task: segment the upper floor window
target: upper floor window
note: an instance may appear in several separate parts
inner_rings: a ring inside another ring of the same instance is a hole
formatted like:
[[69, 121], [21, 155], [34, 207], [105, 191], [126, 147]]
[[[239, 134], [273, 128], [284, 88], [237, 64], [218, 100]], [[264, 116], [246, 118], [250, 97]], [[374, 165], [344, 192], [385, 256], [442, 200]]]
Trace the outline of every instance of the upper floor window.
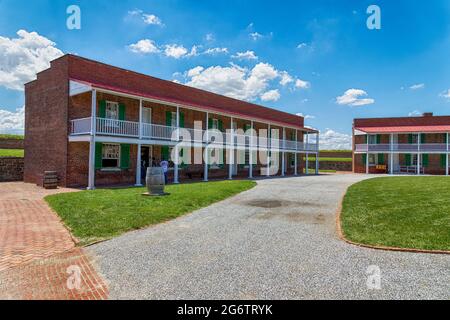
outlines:
[[212, 129], [216, 129], [217, 131], [219, 128], [219, 123], [218, 119], [214, 119], [216, 118], [212, 119]]
[[177, 127], [177, 114], [176, 112], [172, 112], [171, 119], [171, 126], [173, 127]]
[[377, 135], [369, 135], [368, 138], [368, 143], [371, 144], [377, 144]]
[[106, 102], [105, 117], [105, 118], [110, 119], [118, 120], [119, 118], [119, 104], [115, 102], [108, 102], [110, 101]]

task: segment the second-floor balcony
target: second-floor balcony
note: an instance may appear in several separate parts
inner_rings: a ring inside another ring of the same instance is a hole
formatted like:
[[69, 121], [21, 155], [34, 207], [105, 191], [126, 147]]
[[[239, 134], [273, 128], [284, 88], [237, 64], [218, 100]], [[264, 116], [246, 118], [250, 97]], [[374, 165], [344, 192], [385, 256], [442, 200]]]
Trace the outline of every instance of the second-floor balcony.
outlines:
[[420, 153], [433, 152], [441, 152], [445, 153], [449, 150], [446, 143], [423, 143], [421, 144], [414, 143], [410, 144], [355, 144], [355, 152], [360, 153], [388, 153], [392, 152], [399, 153], [415, 153], [422, 152]]
[[[308, 143], [279, 139], [268, 139], [268, 137], [245, 134], [228, 131], [229, 132], [221, 132], [217, 130], [203, 130], [191, 128], [180, 128], [155, 124], [141, 123], [137, 122], [100, 118], [96, 118], [95, 134], [98, 135], [131, 138], [145, 140], [154, 140], [171, 142], [175, 143], [181, 141], [195, 143], [209, 143], [214, 142], [219, 145], [228, 146], [267, 148], [268, 145], [281, 150], [291, 151], [318, 152], [318, 145], [315, 143]], [[71, 136], [84, 135], [91, 134], [91, 129], [92, 119], [89, 117], [71, 121]]]

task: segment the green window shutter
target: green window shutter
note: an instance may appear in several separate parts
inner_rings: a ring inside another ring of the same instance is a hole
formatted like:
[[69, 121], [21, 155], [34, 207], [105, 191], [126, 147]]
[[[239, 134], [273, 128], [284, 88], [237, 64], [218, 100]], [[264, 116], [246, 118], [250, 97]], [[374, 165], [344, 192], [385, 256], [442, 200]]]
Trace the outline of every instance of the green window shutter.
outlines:
[[426, 143], [426, 134], [421, 134], [421, 138], [419, 139], [421, 139], [421, 143]]
[[367, 161], [367, 154], [363, 154], [362, 157], [363, 164], [365, 165]]
[[106, 102], [105, 100], [101, 100], [100, 102], [99, 100], [99, 108], [98, 117], [101, 118], [105, 118], [106, 114]]
[[447, 134], [444, 134], [444, 143], [447, 143]]
[[427, 154], [423, 154], [422, 157], [422, 166], [427, 167], [428, 167], [429, 163], [429, 155]]
[[385, 164], [385, 155], [383, 154], [379, 154], [378, 157], [378, 164], [383, 165]]
[[125, 105], [121, 103], [119, 103], [119, 120], [125, 120]]
[[172, 112], [168, 111], [166, 111], [166, 126], [169, 126], [169, 128], [172, 124]]
[[381, 136], [379, 133], [376, 137], [377, 144], [380, 144], [381, 142]]
[[364, 136], [365, 140], [365, 144], [368, 144], [368, 135], [366, 135]]
[[180, 117], [179, 124], [181, 128], [184, 128], [185, 126], [185, 118], [184, 113], [180, 113]]
[[446, 159], [447, 155], [445, 154], [441, 154], [440, 157], [440, 166], [443, 168], [445, 168], [446, 164]]
[[212, 129], [213, 125], [213, 119], [212, 118], [208, 118], [208, 129]]
[[102, 149], [103, 145], [104, 144], [96, 142], [98, 143], [95, 143], [95, 169], [101, 169], [102, 167]]
[[162, 160], [164, 160], [168, 161], [169, 159], [169, 147], [167, 146], [162, 146], [161, 150], [161, 154]]
[[122, 144], [120, 150], [120, 167], [123, 169], [128, 169], [130, 164], [130, 145], [128, 144]]
[[408, 143], [411, 144], [413, 143], [413, 134], [408, 134]]
[[223, 122], [220, 118], [218, 121], [218, 127], [219, 131], [223, 132]]
[[405, 154], [405, 164], [406, 166], [410, 166], [411, 164], [411, 154]]

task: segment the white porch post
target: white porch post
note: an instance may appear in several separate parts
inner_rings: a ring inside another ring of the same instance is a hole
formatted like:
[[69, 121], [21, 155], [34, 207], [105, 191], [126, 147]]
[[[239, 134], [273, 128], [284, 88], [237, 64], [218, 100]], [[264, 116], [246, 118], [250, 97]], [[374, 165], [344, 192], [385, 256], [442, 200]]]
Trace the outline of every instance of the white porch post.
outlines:
[[298, 174], [298, 130], [295, 130], [296, 149], [294, 161], [294, 175], [297, 176]]
[[206, 120], [205, 124], [206, 130], [206, 139], [205, 148], [204, 153], [205, 151], [204, 158], [204, 181], [207, 182], [208, 180], [208, 161], [209, 155], [208, 148], [209, 138], [209, 134], [208, 129], [209, 129], [208, 125], [209, 121], [209, 112], [206, 112]]
[[88, 190], [95, 190], [95, 146], [96, 124], [96, 91], [94, 88], [91, 93], [91, 125], [90, 138], [89, 159], [88, 182]]
[[254, 149], [253, 143], [254, 135], [253, 137], [254, 123], [255, 122], [251, 121], [251, 132], [249, 150], [249, 178], [252, 179], [253, 177], [253, 147]]
[[[306, 165], [305, 172], [307, 176], [309, 173], [309, 154], [310, 153], [306, 152]], [[309, 135], [310, 134], [306, 133], [306, 150], [308, 150], [309, 146]]]
[[319, 173], [319, 158], [320, 154], [319, 143], [319, 132], [317, 132], [316, 135], [316, 146], [317, 150], [316, 157], [316, 168], [315, 166], [316, 171], [316, 175], [320, 174]]
[[233, 119], [231, 116], [230, 121], [230, 134], [229, 153], [229, 173], [228, 171], [229, 176], [229, 180], [232, 180], [233, 178], [234, 157], [235, 148], [234, 147], [234, 134], [233, 123]]
[[446, 133], [446, 176], [450, 175], [449, 174], [449, 140], [448, 142], [449, 137], [449, 133]]
[[[136, 171], [136, 181], [135, 186], [142, 186], [142, 182], [141, 175], [142, 177], [141, 166], [141, 145], [140, 141], [137, 145], [137, 150]], [[142, 123], [143, 119], [142, 114], [143, 105], [143, 101], [144, 100], [140, 99], [139, 108], [139, 138], [141, 141], [142, 137]]]
[[283, 142], [282, 147], [283, 145], [282, 156], [282, 176], [285, 176], [285, 152], [286, 132], [285, 128], [283, 126]]
[[366, 141], [367, 145], [366, 144], [367, 149], [366, 154], [366, 174], [369, 174], [369, 136], [367, 133], [366, 137]]
[[391, 175], [393, 175], [394, 171], [393, 167], [394, 163], [394, 158], [393, 160], [394, 155], [393, 151], [394, 147], [393, 146], [394, 135], [392, 132], [390, 135], [390, 166], [389, 170]]
[[176, 120], [177, 136], [177, 140], [175, 148], [175, 152], [174, 177], [174, 183], [177, 184], [179, 183], [179, 154], [180, 152], [178, 144], [180, 139], [180, 134], [179, 130], [180, 126], [180, 109], [178, 105], [176, 108]]
[[272, 125], [268, 124], [268, 132], [267, 149], [268, 147], [267, 156], [267, 168], [266, 175], [267, 177], [270, 176], [270, 164], [271, 154], [270, 156], [271, 148], [271, 126]]
[[420, 156], [420, 149], [421, 139], [421, 135], [419, 132], [417, 138], [418, 144], [417, 151], [418, 149], [417, 158], [417, 175], [420, 175], [420, 163], [421, 165]]

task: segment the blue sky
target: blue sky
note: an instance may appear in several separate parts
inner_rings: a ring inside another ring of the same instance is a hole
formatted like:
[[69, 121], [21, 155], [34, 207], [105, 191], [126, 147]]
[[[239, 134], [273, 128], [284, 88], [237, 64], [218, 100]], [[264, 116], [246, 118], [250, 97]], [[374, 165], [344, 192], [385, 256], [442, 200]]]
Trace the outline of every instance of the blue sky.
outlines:
[[[177, 1], [173, 0], [133, 1], [20, 1], [0, 0], [0, 96], [0, 131], [20, 130], [24, 101], [20, 83], [31, 77], [34, 69], [46, 63], [49, 58], [62, 53], [72, 53], [169, 80], [174, 80], [254, 102], [292, 113], [301, 113], [308, 116], [306, 123], [322, 131], [324, 145], [338, 148], [348, 144], [353, 117], [407, 116], [413, 112], [431, 111], [443, 115], [450, 115], [450, 65], [448, 57], [450, 50], [450, 0], [414, 1], [294, 1], [283, 4], [273, 1]], [[66, 26], [66, 8], [73, 3], [81, 8], [81, 30], [68, 30]], [[366, 9], [373, 3], [381, 8], [381, 30], [369, 30], [366, 25], [367, 16]], [[29, 35], [35, 31], [39, 36]], [[20, 29], [27, 32], [17, 34]]]

